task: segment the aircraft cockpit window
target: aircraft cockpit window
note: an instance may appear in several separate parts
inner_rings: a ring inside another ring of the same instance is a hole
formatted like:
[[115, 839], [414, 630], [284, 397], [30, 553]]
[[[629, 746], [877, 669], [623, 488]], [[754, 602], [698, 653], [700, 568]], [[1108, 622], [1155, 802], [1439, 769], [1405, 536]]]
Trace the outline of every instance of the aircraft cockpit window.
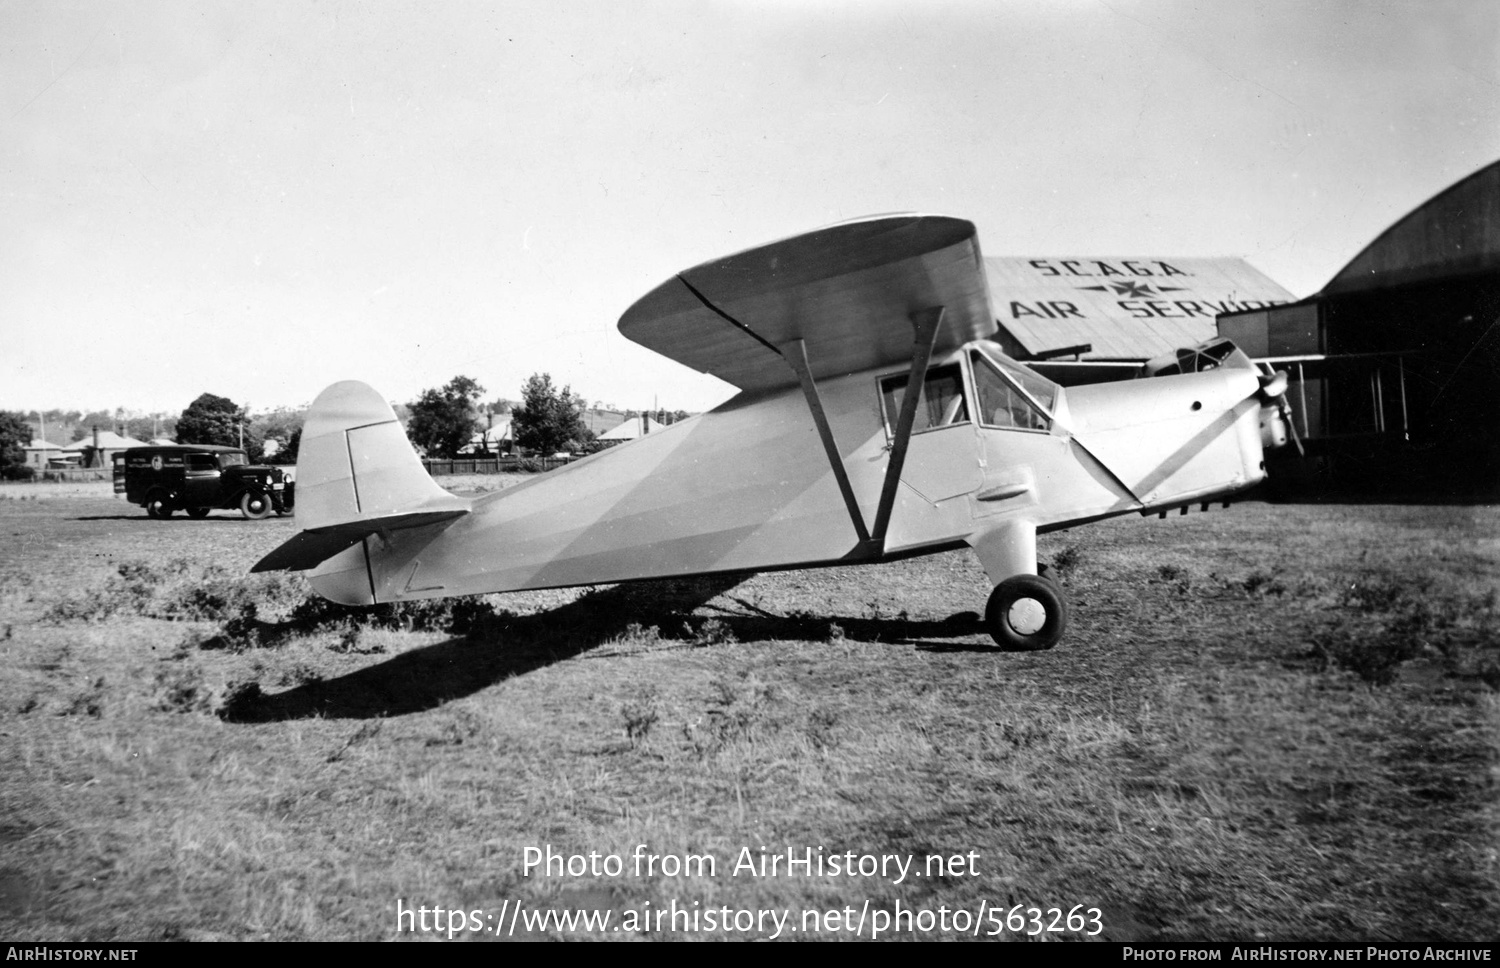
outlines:
[[[1036, 431], [1048, 431], [1050, 422], [1048, 415], [1039, 410], [1027, 397], [1006, 380], [988, 358], [976, 353], [971, 356], [981, 425], [987, 426]], [[1019, 366], [1008, 367], [1007, 373], [1021, 383], [1032, 396], [1049, 409], [1054, 399], [1054, 385]]]
[[999, 367], [1010, 379], [1016, 383], [1050, 416], [1056, 402], [1057, 385], [1029, 368], [1008, 360], [994, 360], [985, 356], [986, 361]]
[[[962, 370], [957, 363], [930, 368], [924, 381], [912, 429], [913, 433], [969, 422], [970, 416], [964, 395]], [[901, 406], [908, 380], [908, 374], [884, 378], [880, 384], [887, 425], [893, 432], [898, 423]]]
[[1160, 376], [1210, 371], [1219, 367], [1236, 351], [1237, 347], [1231, 340], [1222, 341], [1198, 348], [1184, 348], [1176, 350], [1176, 362], [1162, 367], [1153, 371], [1151, 375]]

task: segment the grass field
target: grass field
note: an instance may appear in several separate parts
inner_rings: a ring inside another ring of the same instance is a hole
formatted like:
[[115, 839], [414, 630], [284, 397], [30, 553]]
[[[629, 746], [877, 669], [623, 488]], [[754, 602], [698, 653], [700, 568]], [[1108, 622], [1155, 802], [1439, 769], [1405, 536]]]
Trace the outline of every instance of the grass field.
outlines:
[[[889, 938], [985, 936], [1123, 940], [1493, 940], [1500, 922], [1500, 773], [1500, 508], [1471, 506], [1246, 504], [1162, 521], [1132, 517], [1044, 537], [1041, 552], [1061, 575], [1074, 608], [1064, 643], [1047, 654], [997, 654], [972, 619], [989, 588], [967, 551], [878, 566], [518, 594], [356, 615], [318, 605], [299, 576], [245, 576], [251, 563], [295, 532], [295, 520], [151, 520], [98, 485], [0, 486], [0, 935], [31, 940], [445, 938], [398, 929], [398, 908], [464, 910], [461, 927], [501, 927], [522, 906], [516, 937], [772, 937], [765, 915], [745, 931], [738, 911], [788, 914], [782, 938], [868, 938], [884, 913]], [[786, 871], [784, 857], [915, 857], [911, 875]], [[527, 850], [548, 848], [586, 868], [619, 857], [620, 874], [524, 871]], [[610, 911], [609, 927], [530, 924], [537, 911]], [[782, 858], [774, 876], [733, 868], [745, 853]], [[675, 866], [684, 857], [714, 858], [716, 870]], [[442, 481], [447, 486], [500, 486], [494, 478]]]

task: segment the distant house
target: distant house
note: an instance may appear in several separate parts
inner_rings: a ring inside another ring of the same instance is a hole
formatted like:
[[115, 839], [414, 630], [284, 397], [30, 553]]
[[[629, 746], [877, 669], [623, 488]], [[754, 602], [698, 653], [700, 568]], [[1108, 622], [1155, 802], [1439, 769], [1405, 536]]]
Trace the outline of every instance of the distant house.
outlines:
[[626, 413], [620, 411], [597, 408], [587, 408], [582, 411], [580, 415], [585, 428], [599, 438], [618, 427], [627, 421]]
[[62, 448], [61, 458], [73, 457], [79, 466], [109, 468], [114, 455], [132, 447], [147, 446], [144, 442], [108, 431], [95, 430], [83, 439]]
[[50, 462], [60, 458], [62, 454], [62, 447], [38, 438], [30, 441], [24, 448], [26, 456], [25, 464], [39, 470], [47, 468]]
[[511, 421], [508, 417], [503, 420], [474, 434], [469, 443], [460, 453], [465, 455], [488, 454], [501, 454], [513, 450], [513, 439], [511, 431]]
[[648, 433], [662, 429], [663, 425], [645, 415], [641, 415], [627, 420], [608, 432], [599, 435], [599, 440], [608, 445], [636, 439]]

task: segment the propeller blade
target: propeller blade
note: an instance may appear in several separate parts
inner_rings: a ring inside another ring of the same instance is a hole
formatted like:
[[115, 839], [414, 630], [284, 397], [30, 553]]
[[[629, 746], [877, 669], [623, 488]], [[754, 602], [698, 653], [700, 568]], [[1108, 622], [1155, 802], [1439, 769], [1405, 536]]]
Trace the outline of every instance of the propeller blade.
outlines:
[[1292, 411], [1283, 394], [1277, 398], [1278, 409], [1300, 456], [1305, 457], [1306, 453], [1295, 425]]
[[1260, 392], [1263, 399], [1268, 403], [1284, 397], [1288, 387], [1288, 375], [1283, 371], [1278, 371], [1270, 375], [1260, 374], [1261, 385]]

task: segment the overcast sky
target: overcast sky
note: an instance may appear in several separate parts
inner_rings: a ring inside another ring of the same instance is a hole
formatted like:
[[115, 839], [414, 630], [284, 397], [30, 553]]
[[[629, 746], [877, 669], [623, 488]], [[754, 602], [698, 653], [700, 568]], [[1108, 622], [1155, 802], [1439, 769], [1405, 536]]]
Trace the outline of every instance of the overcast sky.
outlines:
[[929, 211], [973, 219], [987, 255], [1241, 255], [1300, 297], [1317, 290], [1382, 229], [1437, 191], [1500, 156], [1500, 2], [1449, 2], [850, 2], [82, 2], [0, 2], [0, 408], [125, 408], [176, 413], [205, 390], [260, 409], [306, 403], [333, 380], [360, 378], [397, 403], [463, 373], [508, 398], [537, 370], [595, 400], [632, 408], [708, 409], [731, 390], [624, 340], [614, 326], [627, 305], [676, 271], [717, 256], [845, 218], [890, 211]]

